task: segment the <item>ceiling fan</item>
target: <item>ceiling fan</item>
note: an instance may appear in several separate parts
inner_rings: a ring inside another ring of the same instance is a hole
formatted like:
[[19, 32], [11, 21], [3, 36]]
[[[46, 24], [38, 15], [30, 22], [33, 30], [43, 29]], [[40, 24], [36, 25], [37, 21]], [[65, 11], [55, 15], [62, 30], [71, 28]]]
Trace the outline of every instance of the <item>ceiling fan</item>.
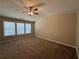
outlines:
[[24, 13], [28, 13], [26, 12], [27, 8], [29, 10], [28, 14], [31, 16], [35, 14], [35, 15], [39, 15], [38, 11], [39, 9], [32, 6], [26, 7], [25, 5], [24, 8], [25, 9]]
[[[27, 3], [24, 3], [27, 1], [24, 0], [14, 0], [17, 4], [23, 7], [24, 9], [23, 13], [26, 13], [30, 15], [30, 16], [35, 15], [39, 15], [38, 11], [40, 10], [36, 7], [43, 6], [45, 4], [43, 3], [37, 3], [39, 4], [29, 6], [25, 4]], [[27, 11], [28, 9], [28, 13]]]

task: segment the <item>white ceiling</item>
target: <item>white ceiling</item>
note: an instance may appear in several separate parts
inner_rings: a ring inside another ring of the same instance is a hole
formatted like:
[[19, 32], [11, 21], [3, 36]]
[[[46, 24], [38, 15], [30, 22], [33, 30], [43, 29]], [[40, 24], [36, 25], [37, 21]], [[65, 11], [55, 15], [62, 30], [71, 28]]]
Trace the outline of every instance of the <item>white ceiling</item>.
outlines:
[[11, 17], [18, 18], [22, 18], [26, 20], [34, 21], [39, 19], [40, 18], [51, 15], [55, 15], [67, 13], [77, 12], [79, 9], [79, 0], [25, 0], [27, 5], [34, 5], [40, 3], [44, 3], [45, 5], [40, 7], [36, 7], [39, 8], [39, 13], [41, 13], [37, 16], [33, 15], [35, 16], [28, 16], [28, 15], [23, 13], [23, 7], [17, 3], [13, 0], [0, 0], [0, 15]]

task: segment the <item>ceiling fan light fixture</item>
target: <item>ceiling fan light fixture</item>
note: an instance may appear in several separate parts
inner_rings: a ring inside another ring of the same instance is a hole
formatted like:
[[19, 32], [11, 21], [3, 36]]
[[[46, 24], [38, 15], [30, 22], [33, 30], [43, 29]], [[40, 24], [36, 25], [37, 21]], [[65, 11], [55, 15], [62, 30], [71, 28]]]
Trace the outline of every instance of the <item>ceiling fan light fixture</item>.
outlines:
[[33, 12], [28, 12], [28, 13], [30, 16], [33, 15]]

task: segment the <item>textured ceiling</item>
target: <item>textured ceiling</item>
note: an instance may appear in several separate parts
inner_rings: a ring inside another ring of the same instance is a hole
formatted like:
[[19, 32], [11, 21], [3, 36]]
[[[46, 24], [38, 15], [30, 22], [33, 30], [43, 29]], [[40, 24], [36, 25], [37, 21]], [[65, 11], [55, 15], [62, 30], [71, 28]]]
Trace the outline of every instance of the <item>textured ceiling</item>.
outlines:
[[[40, 18], [52, 15], [55, 15], [67, 13], [77, 12], [79, 9], [79, 0], [25, 0], [26, 5], [33, 5], [41, 3], [44, 3], [44, 5], [36, 8], [39, 8], [39, 13], [40, 13], [37, 17], [36, 15], [30, 16], [26, 14], [23, 13], [23, 6], [19, 4], [14, 0], [0, 0], [0, 15], [11, 17], [17, 18], [21, 18], [27, 20], [34, 21], [40, 19]], [[19, 0], [21, 1], [23, 0]]]

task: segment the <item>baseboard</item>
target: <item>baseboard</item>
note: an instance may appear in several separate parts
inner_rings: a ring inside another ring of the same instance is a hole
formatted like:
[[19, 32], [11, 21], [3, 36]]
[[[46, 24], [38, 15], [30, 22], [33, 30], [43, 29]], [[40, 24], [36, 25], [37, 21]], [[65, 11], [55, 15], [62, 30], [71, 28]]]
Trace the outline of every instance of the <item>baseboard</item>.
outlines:
[[37, 37], [50, 41], [63, 45], [70, 47], [75, 48], [78, 58], [79, 59], [79, 55], [78, 50], [76, 46], [74, 46], [67, 44], [60, 42], [53, 40], [46, 38], [39, 36], [37, 36]]
[[39, 36], [37, 36], [37, 37], [50, 41], [63, 45], [74, 48], [76, 48], [76, 46], [71, 45], [67, 44], [57, 41], [46, 38]]

